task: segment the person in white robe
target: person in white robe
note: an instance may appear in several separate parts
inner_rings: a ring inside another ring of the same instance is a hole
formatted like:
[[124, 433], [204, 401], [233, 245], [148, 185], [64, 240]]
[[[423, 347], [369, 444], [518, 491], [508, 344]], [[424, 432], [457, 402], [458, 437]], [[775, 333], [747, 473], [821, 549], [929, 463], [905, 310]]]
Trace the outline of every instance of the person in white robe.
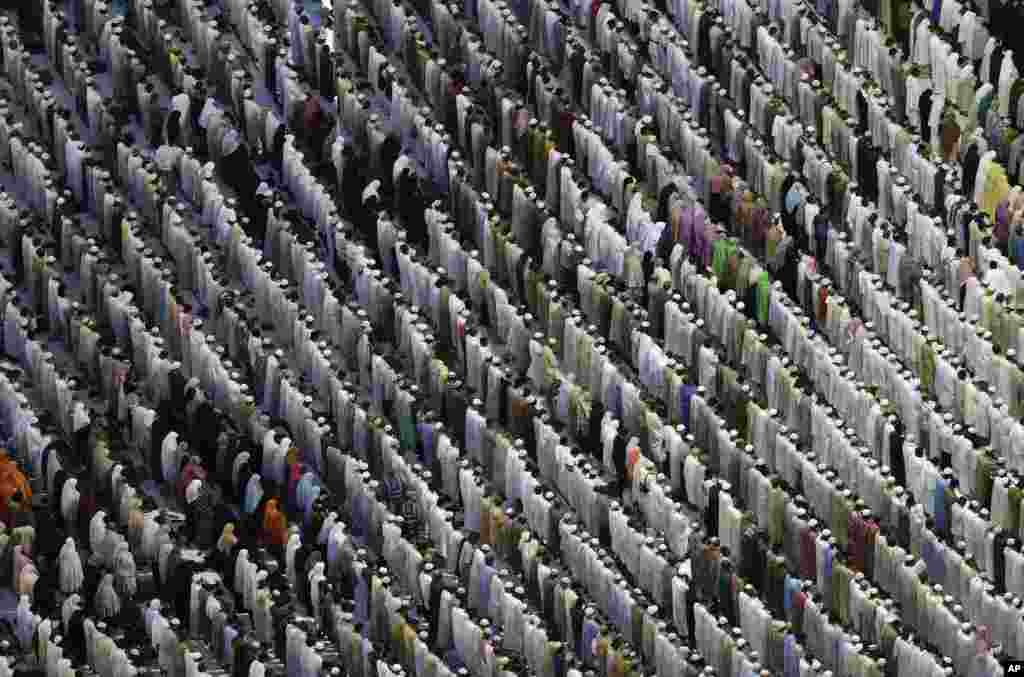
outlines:
[[66, 480], [61, 491], [61, 514], [66, 528], [74, 524], [77, 518], [80, 493], [77, 489], [77, 478], [71, 478]]
[[74, 538], [67, 538], [60, 551], [58, 559], [60, 587], [62, 592], [66, 594], [71, 594], [79, 591], [83, 583], [84, 575], [82, 564]]
[[104, 577], [97, 590], [94, 602], [94, 606], [99, 617], [103, 619], [108, 619], [114, 617], [120, 612], [121, 604], [120, 598], [114, 587], [114, 575], [109, 573], [104, 575]]

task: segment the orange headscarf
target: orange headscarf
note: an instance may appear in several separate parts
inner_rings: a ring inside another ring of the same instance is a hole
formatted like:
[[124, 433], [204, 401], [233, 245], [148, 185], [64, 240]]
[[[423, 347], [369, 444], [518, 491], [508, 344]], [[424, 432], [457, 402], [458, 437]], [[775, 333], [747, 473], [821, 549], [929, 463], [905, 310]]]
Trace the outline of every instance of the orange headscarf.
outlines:
[[7, 507], [10, 500], [19, 490], [22, 495], [22, 505], [27, 506], [31, 504], [32, 492], [31, 487], [26, 477], [20, 470], [15, 462], [8, 457], [6, 451], [0, 451], [0, 506]]
[[266, 544], [283, 546], [286, 545], [288, 538], [288, 526], [286, 517], [279, 508], [279, 503], [277, 499], [270, 499], [267, 503], [264, 511], [263, 528], [263, 537]]

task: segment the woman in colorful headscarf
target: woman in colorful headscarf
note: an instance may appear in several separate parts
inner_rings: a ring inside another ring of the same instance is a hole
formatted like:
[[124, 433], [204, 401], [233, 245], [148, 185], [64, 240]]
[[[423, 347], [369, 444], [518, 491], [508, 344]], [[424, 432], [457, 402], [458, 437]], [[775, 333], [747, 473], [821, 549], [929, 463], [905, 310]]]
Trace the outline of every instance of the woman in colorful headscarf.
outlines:
[[26, 477], [18, 467], [17, 463], [8, 456], [6, 450], [0, 450], [0, 520], [9, 527], [14, 527], [20, 513], [31, 510], [32, 500], [32, 490]]
[[177, 481], [177, 490], [179, 497], [184, 497], [187, 489], [193, 481], [198, 480], [205, 482], [207, 478], [207, 473], [200, 459], [195, 456], [189, 456], [187, 460], [183, 465]]
[[262, 539], [265, 544], [279, 548], [283, 548], [286, 544], [288, 539], [288, 530], [287, 519], [280, 509], [278, 499], [273, 498], [268, 500], [264, 508], [263, 519]]
[[238, 539], [235, 535], [235, 524], [230, 522], [224, 525], [222, 532], [217, 544], [217, 551], [223, 555], [228, 555], [237, 543]]

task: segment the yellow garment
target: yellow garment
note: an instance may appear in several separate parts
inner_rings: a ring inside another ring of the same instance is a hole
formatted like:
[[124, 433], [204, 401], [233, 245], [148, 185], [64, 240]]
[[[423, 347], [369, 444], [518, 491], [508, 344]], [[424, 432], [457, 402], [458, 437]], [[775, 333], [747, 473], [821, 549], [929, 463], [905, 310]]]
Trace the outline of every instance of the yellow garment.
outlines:
[[984, 187], [980, 195], [979, 208], [990, 217], [994, 219], [997, 206], [1009, 195], [1010, 187], [1005, 170], [998, 162], [988, 161], [984, 174]]

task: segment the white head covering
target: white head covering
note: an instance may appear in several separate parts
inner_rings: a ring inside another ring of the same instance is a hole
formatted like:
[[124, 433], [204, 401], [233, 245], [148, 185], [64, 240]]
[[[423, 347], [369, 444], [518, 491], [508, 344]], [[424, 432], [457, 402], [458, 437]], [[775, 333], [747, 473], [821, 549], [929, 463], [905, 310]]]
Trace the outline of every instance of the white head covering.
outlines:
[[26, 593], [19, 596], [19, 603], [16, 612], [16, 634], [23, 647], [27, 648], [35, 629], [35, 616], [32, 612], [30, 598]]
[[90, 521], [89, 533], [90, 547], [94, 552], [98, 552], [106, 538], [107, 533], [106, 518], [106, 512], [99, 509]]
[[137, 574], [134, 556], [127, 541], [122, 540], [117, 547], [114, 558], [114, 571], [116, 575], [116, 582], [118, 591], [129, 596], [134, 596], [137, 589]]
[[187, 94], [181, 93], [172, 98], [171, 103], [173, 109], [179, 111], [182, 117], [182, 124], [185, 125], [185, 120], [189, 110], [190, 104], [190, 100]]
[[249, 557], [248, 549], [242, 549], [236, 559], [235, 570], [235, 580], [234, 585], [236, 594], [242, 594], [245, 589], [245, 575]]
[[338, 514], [332, 510], [324, 521], [318, 534], [318, 543], [322, 544], [326, 543], [330, 533], [338, 519]]
[[297, 532], [292, 532], [286, 545], [285, 553], [286, 561], [286, 574], [289, 580], [294, 584], [296, 579], [295, 556], [298, 550], [301, 546], [301, 535]]
[[71, 521], [77, 511], [77, 505], [80, 495], [77, 489], [77, 478], [70, 478], [64, 483], [61, 493], [61, 514], [66, 522]]
[[80, 557], [74, 539], [67, 538], [60, 551], [58, 560], [60, 588], [63, 593], [70, 594], [79, 591], [84, 579], [84, 573]]
[[110, 618], [118, 614], [120, 610], [120, 599], [114, 587], [114, 578], [112, 574], [106, 573], [96, 593], [95, 606], [98, 615], [102, 618]]
[[194, 503], [198, 497], [202, 486], [201, 480], [195, 479], [189, 483], [186, 489], [185, 495], [187, 503], [190, 504]]
[[161, 601], [158, 599], [153, 599], [150, 602], [144, 613], [144, 620], [146, 627], [147, 634], [152, 638], [153, 627], [153, 622], [160, 613], [161, 609]]

